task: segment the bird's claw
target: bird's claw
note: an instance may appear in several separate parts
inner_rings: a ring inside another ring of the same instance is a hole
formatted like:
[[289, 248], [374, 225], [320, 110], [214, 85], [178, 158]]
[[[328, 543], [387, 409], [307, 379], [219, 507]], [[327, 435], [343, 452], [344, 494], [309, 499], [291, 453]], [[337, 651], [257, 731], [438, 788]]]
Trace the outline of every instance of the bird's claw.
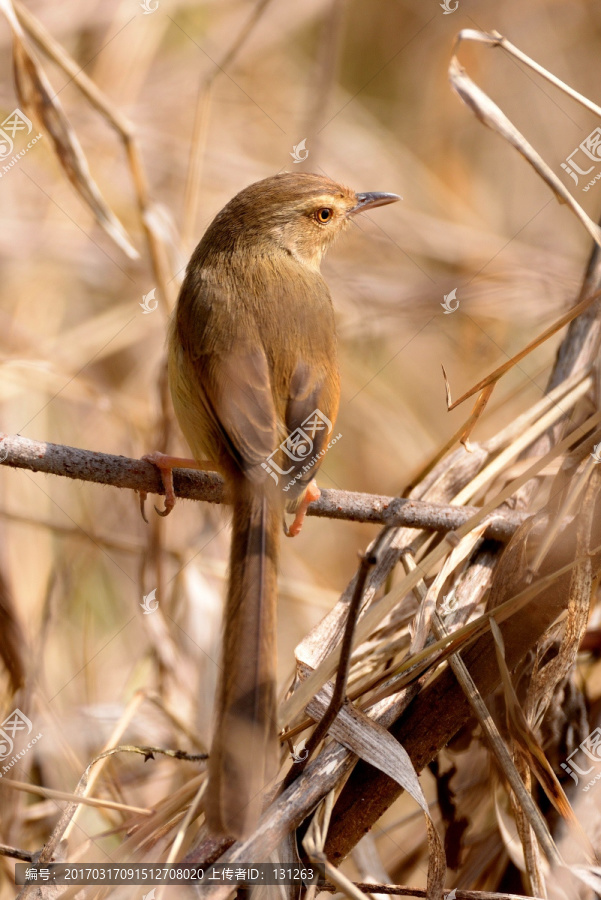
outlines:
[[[141, 457], [144, 461], [148, 462], [157, 467], [160, 473], [162, 482], [165, 492], [165, 500], [164, 509], [159, 509], [155, 504], [154, 508], [158, 515], [162, 517], [168, 516], [176, 504], [176, 498], [173, 483], [173, 466], [171, 462], [171, 458], [159, 452], [154, 452]], [[148, 525], [148, 521], [145, 514], [144, 506], [147, 494], [146, 492], [140, 492], [140, 501], [141, 513], [144, 520]]]
[[146, 524], [149, 524], [145, 511], [145, 505], [147, 497], [147, 491], [139, 491], [139, 498], [140, 512], [143, 519]]
[[290, 526], [284, 523], [284, 531], [286, 536], [291, 538], [300, 534], [309, 505], [320, 498], [321, 492], [314, 478], [308, 485], [302, 500], [295, 514], [295, 518]]
[[155, 510], [159, 516], [164, 517], [168, 516], [174, 507], [175, 505], [175, 495], [171, 503], [166, 495], [164, 508], [161, 511], [155, 504], [154, 507]]

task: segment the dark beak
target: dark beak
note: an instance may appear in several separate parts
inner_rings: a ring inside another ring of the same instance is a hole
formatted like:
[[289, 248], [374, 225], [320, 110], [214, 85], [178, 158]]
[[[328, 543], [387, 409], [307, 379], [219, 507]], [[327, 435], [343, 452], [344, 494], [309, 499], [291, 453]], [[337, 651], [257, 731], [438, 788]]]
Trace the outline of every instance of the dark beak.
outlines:
[[361, 193], [356, 194], [357, 204], [347, 214], [351, 216], [366, 210], [396, 202], [403, 198], [393, 193], [375, 192]]

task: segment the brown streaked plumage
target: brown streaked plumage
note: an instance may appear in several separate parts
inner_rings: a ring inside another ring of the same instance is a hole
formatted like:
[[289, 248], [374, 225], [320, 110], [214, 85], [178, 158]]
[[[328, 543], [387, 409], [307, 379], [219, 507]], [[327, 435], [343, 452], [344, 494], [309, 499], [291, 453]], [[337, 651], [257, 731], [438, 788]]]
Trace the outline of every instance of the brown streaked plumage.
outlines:
[[[391, 194], [358, 194], [326, 178], [307, 174], [282, 174], [251, 185], [234, 197], [214, 219], [190, 259], [169, 336], [169, 379], [176, 415], [196, 461], [211, 460], [222, 469], [231, 490], [233, 521], [229, 582], [224, 620], [224, 636], [214, 735], [208, 767], [207, 818], [212, 831], [242, 837], [250, 832], [260, 814], [263, 789], [275, 773], [277, 760], [275, 697], [275, 638], [278, 543], [284, 509], [298, 510], [295, 532], [299, 527], [319, 460], [305, 473], [302, 466], [326, 448], [338, 408], [339, 391], [334, 314], [328, 288], [318, 269], [323, 254], [354, 213], [399, 199]], [[307, 443], [286, 454], [279, 446], [317, 411], [321, 414], [304, 426], [314, 445], [306, 455]]]

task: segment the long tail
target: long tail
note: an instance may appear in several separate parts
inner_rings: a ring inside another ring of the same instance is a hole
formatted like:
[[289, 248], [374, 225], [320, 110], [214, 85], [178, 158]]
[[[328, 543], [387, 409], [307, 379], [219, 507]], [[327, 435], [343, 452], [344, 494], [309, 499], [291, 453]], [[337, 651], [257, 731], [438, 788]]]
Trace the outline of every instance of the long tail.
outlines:
[[215, 728], [208, 766], [209, 779], [206, 804], [207, 821], [212, 832], [243, 838], [252, 831], [260, 815], [264, 789], [275, 773], [277, 756], [276, 698], [276, 641], [277, 563], [281, 513], [262, 491], [245, 479], [240, 479], [233, 487], [233, 524], [229, 583], [225, 613], [223, 646]]

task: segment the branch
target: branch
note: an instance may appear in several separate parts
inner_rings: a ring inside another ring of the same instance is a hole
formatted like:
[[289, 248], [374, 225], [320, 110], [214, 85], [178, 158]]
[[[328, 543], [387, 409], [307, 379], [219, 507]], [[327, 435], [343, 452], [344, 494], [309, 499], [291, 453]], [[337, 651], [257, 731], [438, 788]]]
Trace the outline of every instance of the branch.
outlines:
[[[17, 435], [2, 435], [0, 439], [0, 461], [2, 465], [149, 493], [164, 494], [164, 488], [157, 468], [147, 461], [54, 444], [34, 441]], [[406, 527], [445, 533], [458, 529], [477, 512], [477, 508], [448, 506], [407, 499], [338, 490], [323, 489], [320, 500], [310, 504], [308, 515], [328, 518]], [[174, 484], [176, 495], [181, 498], [216, 503], [227, 503], [225, 486], [222, 477], [216, 473], [174, 468]], [[527, 517], [526, 513], [505, 510], [495, 512], [484, 537], [507, 542]]]
[[[410, 887], [402, 885], [378, 883], [374, 882], [353, 882], [354, 887], [361, 892], [371, 895], [388, 894], [396, 896], [406, 896], [418, 898], [427, 898], [427, 888]], [[451, 890], [445, 890], [444, 896], [447, 900], [452, 895], [458, 900], [536, 900], [536, 898], [527, 897], [523, 895], [509, 894], [504, 891], [498, 892], [463, 890], [456, 890], [454, 894]], [[318, 890], [330, 893], [337, 893], [340, 889], [333, 884], [320, 882], [318, 886]]]

